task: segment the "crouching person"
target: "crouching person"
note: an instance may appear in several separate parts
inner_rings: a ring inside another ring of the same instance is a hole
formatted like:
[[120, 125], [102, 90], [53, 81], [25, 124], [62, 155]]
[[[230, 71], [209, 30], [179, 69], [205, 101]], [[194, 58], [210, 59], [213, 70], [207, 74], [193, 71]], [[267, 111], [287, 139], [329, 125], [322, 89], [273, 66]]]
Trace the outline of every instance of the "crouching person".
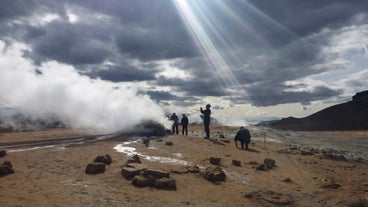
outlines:
[[240, 142], [241, 148], [242, 149], [248, 149], [248, 145], [250, 142], [251, 135], [248, 129], [244, 128], [245, 127], [240, 127], [240, 128], [236, 135], [234, 139], [235, 145], [239, 149], [238, 142]]

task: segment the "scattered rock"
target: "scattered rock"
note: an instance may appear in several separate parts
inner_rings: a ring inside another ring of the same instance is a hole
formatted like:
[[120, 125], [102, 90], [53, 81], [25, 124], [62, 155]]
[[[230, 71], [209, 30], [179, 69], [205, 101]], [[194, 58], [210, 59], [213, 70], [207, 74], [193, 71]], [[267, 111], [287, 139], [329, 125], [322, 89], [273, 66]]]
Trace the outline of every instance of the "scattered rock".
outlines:
[[275, 160], [270, 158], [266, 158], [264, 161], [265, 166], [269, 169], [273, 169], [271, 168], [275, 167], [276, 160], [275, 162]]
[[252, 165], [257, 165], [259, 164], [255, 161], [251, 161], [247, 164]]
[[216, 182], [221, 182], [225, 181], [226, 177], [226, 175], [224, 171], [223, 171], [221, 167], [217, 166], [215, 167], [210, 167], [206, 168], [204, 173], [204, 177], [208, 180], [215, 183]]
[[151, 169], [148, 169], [144, 170], [142, 174], [145, 176], [151, 176], [158, 179], [161, 178], [168, 178], [170, 177], [170, 173], [168, 172], [166, 172], [158, 170]]
[[291, 183], [292, 182], [291, 178], [288, 177], [282, 180], [282, 181], [287, 183]]
[[123, 167], [122, 170], [122, 175], [127, 179], [129, 179], [135, 176], [140, 174], [143, 170], [142, 169], [138, 169], [133, 167]]
[[266, 165], [265, 164], [261, 164], [257, 166], [256, 169], [257, 170], [263, 171], [266, 170]]
[[237, 160], [232, 160], [232, 164], [235, 166], [240, 166], [241, 165], [241, 161]]
[[321, 183], [320, 188], [336, 189], [340, 188], [341, 186], [341, 185], [336, 183], [333, 177], [327, 177], [322, 180], [322, 185]]
[[106, 164], [104, 163], [97, 162], [93, 162], [93, 163], [88, 164], [85, 171], [87, 175], [88, 174], [98, 174], [103, 173], [105, 172], [105, 168]]
[[225, 137], [222, 133], [221, 135], [220, 133], [219, 138], [225, 138]]
[[150, 181], [144, 177], [140, 175], [136, 175], [132, 180], [132, 184], [137, 187], [145, 187], [150, 186]]
[[126, 166], [131, 163], [141, 163], [141, 161], [138, 155], [136, 154], [134, 155], [129, 158], [128, 159], [124, 165], [125, 166]]
[[14, 172], [13, 167], [10, 161], [4, 161], [0, 166], [0, 177], [5, 176], [9, 174], [15, 173]]
[[185, 166], [187, 172], [192, 173], [199, 173], [200, 172], [200, 168], [196, 165], [192, 166]]
[[97, 156], [94, 161], [95, 162], [99, 162], [104, 163], [110, 165], [112, 163], [112, 159], [110, 155], [107, 154], [102, 156]]
[[261, 205], [262, 206], [267, 206], [270, 204], [269, 203], [282, 206], [289, 205], [293, 204], [294, 202], [293, 198], [289, 195], [284, 194], [282, 193], [271, 191], [264, 191], [260, 190], [258, 191], [253, 191], [249, 193], [246, 193], [244, 196], [249, 199], [254, 200], [254, 202]]
[[6, 155], [6, 151], [4, 150], [0, 150], [0, 157], [4, 157]]
[[168, 141], [164, 143], [166, 144], [165, 145], [169, 146], [173, 146], [173, 142], [169, 141]]
[[221, 160], [221, 158], [214, 157], [210, 157], [210, 163], [214, 165], [219, 165]]
[[154, 185], [156, 188], [170, 190], [176, 190], [176, 181], [174, 179], [170, 178], [163, 178], [159, 179], [156, 179], [154, 183]]

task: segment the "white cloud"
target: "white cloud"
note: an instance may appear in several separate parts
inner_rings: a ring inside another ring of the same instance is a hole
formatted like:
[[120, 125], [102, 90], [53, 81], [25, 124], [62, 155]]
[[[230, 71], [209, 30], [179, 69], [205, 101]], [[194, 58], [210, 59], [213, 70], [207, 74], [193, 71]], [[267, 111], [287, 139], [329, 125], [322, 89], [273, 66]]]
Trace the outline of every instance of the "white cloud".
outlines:
[[157, 77], [163, 76], [167, 78], [176, 78], [181, 79], [188, 80], [192, 79], [192, 75], [189, 73], [176, 67], [174, 63], [175, 63], [175, 60], [163, 60], [161, 61], [156, 61], [155, 63], [159, 65], [158, 67], [161, 69], [161, 72], [157, 73]]

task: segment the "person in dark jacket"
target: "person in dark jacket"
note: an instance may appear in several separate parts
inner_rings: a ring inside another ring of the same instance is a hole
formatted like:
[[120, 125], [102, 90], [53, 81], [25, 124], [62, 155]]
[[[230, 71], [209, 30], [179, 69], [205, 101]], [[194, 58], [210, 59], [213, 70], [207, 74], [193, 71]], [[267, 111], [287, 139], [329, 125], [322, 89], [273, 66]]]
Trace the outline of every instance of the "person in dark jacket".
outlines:
[[245, 127], [240, 127], [240, 128], [236, 135], [234, 139], [235, 145], [238, 149], [238, 141], [239, 141], [241, 145], [241, 149], [248, 149], [248, 145], [250, 142], [251, 135], [248, 129], [244, 128]]
[[184, 114], [183, 113], [181, 121], [182, 129], [182, 134], [183, 136], [185, 131], [185, 135], [188, 135], [188, 122], [189, 124], [188, 117]]
[[170, 118], [171, 121], [173, 121], [172, 130], [173, 134], [176, 134], [174, 133], [178, 134], [178, 128], [179, 122], [178, 122], [179, 120], [178, 115], [177, 117], [176, 113], [172, 113], [171, 117]]
[[207, 104], [205, 110], [202, 109], [202, 107], [200, 107], [200, 111], [203, 115], [204, 128], [205, 130], [206, 135], [205, 139], [209, 139], [210, 135], [210, 129], [209, 127], [210, 123], [210, 119], [211, 111], [210, 109], [211, 105], [209, 104]]

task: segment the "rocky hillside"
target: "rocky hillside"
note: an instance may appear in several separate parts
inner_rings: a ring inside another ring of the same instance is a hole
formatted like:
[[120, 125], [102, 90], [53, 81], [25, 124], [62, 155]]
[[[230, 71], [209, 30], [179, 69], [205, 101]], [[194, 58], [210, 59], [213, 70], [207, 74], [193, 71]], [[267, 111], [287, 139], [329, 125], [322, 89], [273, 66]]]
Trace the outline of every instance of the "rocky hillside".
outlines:
[[284, 118], [279, 121], [270, 124], [270, 126], [278, 129], [287, 130], [305, 130], [310, 131], [314, 130], [318, 131], [327, 130], [368, 130], [368, 90], [366, 91], [360, 92], [353, 96], [351, 101], [329, 107], [311, 115], [303, 118], [296, 118], [292, 117]]

